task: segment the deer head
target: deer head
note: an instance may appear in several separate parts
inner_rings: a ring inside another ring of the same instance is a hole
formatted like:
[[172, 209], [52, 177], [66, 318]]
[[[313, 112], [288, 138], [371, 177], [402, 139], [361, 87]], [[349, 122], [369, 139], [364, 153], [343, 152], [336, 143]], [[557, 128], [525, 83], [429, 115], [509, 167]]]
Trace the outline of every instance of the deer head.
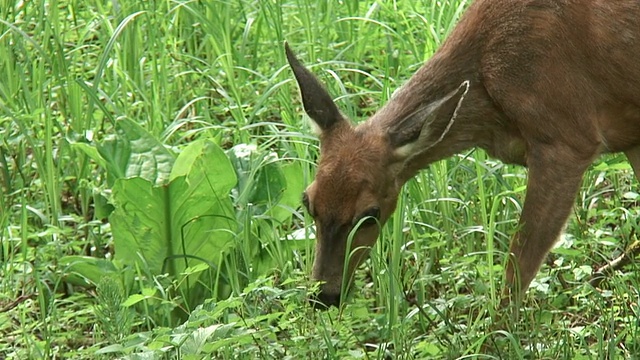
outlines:
[[316, 224], [316, 242], [312, 278], [323, 282], [318, 299], [323, 306], [336, 305], [340, 303], [343, 280], [349, 284], [356, 268], [366, 257], [380, 234], [380, 229], [393, 213], [401, 187], [415, 172], [413, 163], [432, 146], [440, 142], [453, 123], [457, 109], [468, 88], [468, 83], [436, 100], [412, 105], [402, 99], [414, 98], [411, 86], [406, 86], [399, 91], [391, 102], [370, 120], [355, 126], [340, 112], [329, 94], [313, 74], [300, 63], [286, 43], [286, 54], [299, 86], [305, 111], [318, 128], [321, 150], [315, 179], [303, 193], [303, 203]]

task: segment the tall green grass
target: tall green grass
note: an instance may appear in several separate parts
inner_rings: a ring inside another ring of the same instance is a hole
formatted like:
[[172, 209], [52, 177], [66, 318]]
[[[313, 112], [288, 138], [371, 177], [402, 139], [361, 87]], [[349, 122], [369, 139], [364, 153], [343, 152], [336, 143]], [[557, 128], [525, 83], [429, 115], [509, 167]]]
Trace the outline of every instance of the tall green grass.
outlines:
[[[66, 1], [3, 2], [0, 9], [0, 310], [0, 358], [102, 358], [139, 356], [182, 358], [209, 356], [220, 358], [553, 358], [601, 359], [634, 356], [640, 351], [638, 264], [633, 263], [604, 281], [598, 289], [585, 284], [593, 268], [613, 258], [637, 239], [637, 184], [623, 156], [603, 157], [587, 174], [565, 235], [528, 291], [518, 323], [504, 316], [499, 327], [494, 322], [499, 294], [508, 243], [515, 229], [525, 191], [526, 171], [491, 160], [478, 149], [432, 165], [405, 186], [397, 209], [370, 258], [359, 271], [346, 306], [320, 313], [310, 308], [305, 298], [317, 286], [307, 281], [313, 254], [313, 240], [288, 241], [297, 229], [311, 238], [310, 218], [294, 207], [289, 223], [238, 235], [239, 253], [223, 266], [242, 275], [230, 282], [228, 297], [211, 297], [179, 323], [170, 314], [180, 301], [169, 278], [146, 278], [145, 269], [122, 269], [122, 276], [137, 280], [132, 284], [108, 279], [95, 286], [79, 285], [66, 265], [58, 263], [65, 255], [84, 255], [112, 261], [114, 245], [108, 220], [110, 193], [107, 172], [88, 156], [85, 148], [116, 135], [115, 121], [130, 118], [175, 152], [196, 139], [212, 139], [225, 150], [242, 143], [256, 143], [261, 150], [278, 152], [281, 162], [300, 164], [299, 181], [312, 181], [319, 144], [305, 122], [297, 89], [284, 57], [283, 44], [286, 39], [303, 61], [323, 80], [343, 111], [357, 122], [367, 119], [437, 49], [467, 5], [467, 1], [258, 1]], [[266, 255], [274, 260], [272, 269], [256, 269], [246, 244], [258, 235]], [[131, 295], [152, 294], [142, 307], [125, 305]], [[238, 220], [246, 230], [257, 220], [248, 217]], [[120, 319], [116, 327], [108, 319]]]

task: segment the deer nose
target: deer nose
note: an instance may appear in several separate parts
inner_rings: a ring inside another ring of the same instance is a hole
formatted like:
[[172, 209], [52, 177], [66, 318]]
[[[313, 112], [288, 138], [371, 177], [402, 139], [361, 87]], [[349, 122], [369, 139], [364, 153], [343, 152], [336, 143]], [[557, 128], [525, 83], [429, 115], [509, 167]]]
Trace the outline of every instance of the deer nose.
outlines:
[[338, 307], [340, 303], [340, 297], [341, 299], [340, 293], [334, 293], [320, 292], [317, 296], [312, 298], [309, 300], [312, 306], [317, 309], [325, 310], [332, 306]]

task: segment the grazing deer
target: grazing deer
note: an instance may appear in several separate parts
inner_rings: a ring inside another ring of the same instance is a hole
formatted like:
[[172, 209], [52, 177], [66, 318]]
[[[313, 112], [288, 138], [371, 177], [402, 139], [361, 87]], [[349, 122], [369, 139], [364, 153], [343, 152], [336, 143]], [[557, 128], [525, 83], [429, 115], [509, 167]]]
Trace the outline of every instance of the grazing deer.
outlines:
[[[376, 114], [367, 121], [354, 127], [340, 112], [323, 86], [298, 60], [286, 44], [286, 55], [299, 85], [305, 111], [318, 127], [321, 149], [316, 178], [303, 194], [303, 202], [315, 222], [317, 243], [312, 277], [323, 282], [318, 299], [326, 306], [340, 304], [344, 257], [351, 253], [345, 273], [350, 278], [380, 234], [376, 223], [384, 224], [393, 212], [401, 187], [421, 169], [436, 161], [473, 147], [480, 147], [502, 162], [528, 166], [527, 191], [517, 234], [512, 239], [506, 273], [508, 288], [518, 295], [526, 290], [560, 233], [570, 213], [584, 172], [601, 153], [624, 152], [640, 179], [640, 0], [475, 0], [441, 47]], [[347, 246], [348, 236], [360, 219], [365, 219], [353, 236], [349, 250]]]

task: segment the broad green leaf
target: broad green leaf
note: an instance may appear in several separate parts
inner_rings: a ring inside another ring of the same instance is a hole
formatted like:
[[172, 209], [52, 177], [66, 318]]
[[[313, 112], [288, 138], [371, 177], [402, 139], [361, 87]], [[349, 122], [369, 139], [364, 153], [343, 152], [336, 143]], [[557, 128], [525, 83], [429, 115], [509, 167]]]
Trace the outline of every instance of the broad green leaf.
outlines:
[[[299, 206], [301, 193], [303, 189], [301, 167], [299, 163], [285, 163], [278, 158], [277, 154], [270, 152], [262, 151], [255, 145], [240, 144], [235, 146], [227, 152], [238, 177], [238, 184], [233, 191], [235, 201], [236, 215], [240, 224], [250, 224], [250, 229], [240, 227], [241, 231], [248, 232], [245, 237], [251, 240], [245, 243], [243, 252], [245, 257], [251, 260], [251, 268], [258, 274], [264, 273], [273, 267], [274, 260], [272, 255], [269, 251], [265, 251], [262, 243], [274, 240], [269, 236], [264, 237], [259, 234], [274, 232], [272, 228], [286, 222], [292, 216], [292, 210]], [[276, 244], [280, 249], [285, 243]], [[250, 223], [245, 219], [253, 219]]]
[[181, 275], [186, 276], [196, 274], [204, 271], [208, 269], [210, 267], [205, 263], [201, 263], [196, 265], [195, 266], [186, 268]]
[[284, 190], [277, 204], [276, 204], [268, 211], [268, 215], [280, 222], [284, 222], [292, 216], [292, 211], [300, 207], [301, 205], [301, 195], [305, 188], [302, 169], [300, 162], [291, 162], [280, 166], [284, 178], [286, 182]]
[[234, 166], [238, 179], [238, 183], [236, 189], [236, 206], [241, 212], [250, 206], [253, 215], [262, 215], [274, 204], [280, 199], [286, 187], [286, 181], [283, 173], [277, 161], [277, 155], [273, 153], [262, 152], [254, 144], [238, 144], [228, 151], [230, 161]]
[[148, 298], [149, 297], [153, 297], [157, 293], [157, 289], [155, 288], [143, 288], [141, 291], [142, 295]]
[[203, 347], [210, 341], [210, 337], [221, 327], [225, 325], [221, 324], [215, 324], [210, 326], [196, 329], [193, 332], [183, 343], [180, 347], [181, 354], [186, 355], [192, 355], [199, 354], [203, 352]]
[[101, 355], [105, 354], [118, 353], [122, 352], [126, 350], [123, 345], [119, 344], [112, 344], [114, 345], [109, 345], [104, 347], [100, 349], [95, 352], [96, 355]]
[[96, 147], [91, 145], [87, 143], [79, 142], [74, 142], [70, 144], [72, 148], [81, 151], [90, 158], [96, 162], [99, 166], [103, 167], [107, 166], [105, 159], [101, 156]]
[[101, 192], [97, 189], [94, 189], [93, 196], [94, 218], [97, 219], [103, 219], [108, 218], [111, 213], [112, 213], [114, 209], [113, 204], [109, 203], [109, 199]]
[[129, 119], [123, 119], [116, 122], [117, 135], [109, 138], [97, 146], [98, 151], [106, 164], [109, 185], [113, 185], [116, 179], [124, 178], [141, 177], [151, 182], [155, 185], [162, 185], [167, 183], [175, 158], [173, 154], [168, 150], [154, 137], [139, 125]]
[[213, 142], [208, 140], [200, 140], [192, 143], [181, 152], [170, 175], [172, 181], [178, 177], [185, 176], [191, 188], [206, 193], [212, 192], [221, 198], [229, 199], [229, 192], [237, 184], [237, 179], [232, 166], [227, 156], [219, 146]]
[[102, 278], [110, 274], [118, 273], [118, 270], [111, 261], [88, 256], [80, 256], [75, 255], [62, 257], [59, 261], [59, 263], [67, 275], [67, 279], [66, 280], [73, 284], [84, 286], [96, 286]]
[[236, 181], [234, 172], [224, 152], [214, 143], [206, 139], [189, 145], [175, 162], [182, 164], [169, 184], [162, 186], [155, 186], [148, 180], [138, 177], [117, 180], [113, 189], [113, 198], [116, 208], [110, 218], [115, 243], [116, 257], [128, 264], [138, 263], [153, 274], [167, 273], [176, 277], [188, 267], [204, 262], [211, 264], [217, 264], [226, 251], [233, 245], [234, 232], [236, 226], [233, 209], [229, 194]]
[[130, 296], [129, 296], [126, 301], [121, 305], [125, 307], [130, 307], [136, 304], [141, 301], [146, 299], [147, 297], [141, 294], [134, 294]]

